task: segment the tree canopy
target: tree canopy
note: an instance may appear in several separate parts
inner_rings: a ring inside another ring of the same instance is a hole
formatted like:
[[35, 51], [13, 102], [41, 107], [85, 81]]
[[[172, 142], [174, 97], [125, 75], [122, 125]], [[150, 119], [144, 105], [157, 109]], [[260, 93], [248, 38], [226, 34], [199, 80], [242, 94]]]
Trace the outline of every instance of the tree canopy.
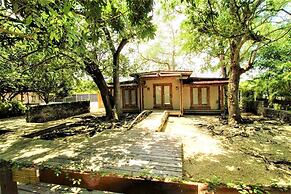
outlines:
[[[219, 49], [220, 40], [227, 41], [229, 52], [229, 70], [230, 68], [228, 91], [228, 101], [229, 119], [230, 123], [235, 123], [241, 120], [238, 101], [238, 88], [241, 74], [242, 74], [253, 68], [258, 50], [273, 42], [275, 42], [290, 33], [291, 27], [288, 18], [290, 14], [286, 9], [287, 5], [289, 1], [281, 1], [265, 0], [245, 1], [239, 0], [217, 1], [205, 0], [200, 1], [190, 0], [185, 1], [187, 5], [188, 25], [190, 24], [195, 31], [192, 33], [199, 32], [199, 35], [203, 33], [202, 39], [208, 39], [217, 44]], [[214, 50], [212, 44], [208, 44], [207, 48], [212, 51]], [[201, 42], [199, 36], [194, 39], [197, 43]], [[199, 47], [195, 47], [199, 50], [205, 50], [205, 48]]]

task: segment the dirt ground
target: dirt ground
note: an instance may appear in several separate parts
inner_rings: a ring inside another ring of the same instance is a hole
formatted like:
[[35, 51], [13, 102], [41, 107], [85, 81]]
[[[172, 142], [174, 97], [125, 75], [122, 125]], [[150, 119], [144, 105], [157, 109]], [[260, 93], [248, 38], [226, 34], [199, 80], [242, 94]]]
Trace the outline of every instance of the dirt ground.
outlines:
[[222, 120], [216, 116], [202, 116], [186, 115], [183, 117], [169, 117], [165, 132], [177, 137], [183, 142], [184, 154], [184, 162], [183, 166], [185, 179], [189, 179], [196, 182], [208, 182], [213, 183], [258, 185], [268, 186], [291, 187], [291, 130], [291, 126], [277, 121], [251, 115], [243, 115], [248, 123], [232, 128], [227, 125], [224, 125]]
[[[173, 136], [183, 143], [183, 171], [184, 179], [196, 182], [206, 182], [214, 184], [222, 183], [225, 184], [242, 184], [262, 186], [276, 186], [283, 188], [291, 188], [291, 126], [277, 121], [251, 115], [243, 115], [248, 123], [232, 128], [224, 124], [224, 120], [217, 116], [205, 116], [185, 115], [182, 117], [169, 117], [165, 130], [168, 135]], [[38, 131], [39, 129], [59, 125], [65, 122], [83, 124], [88, 133], [93, 128], [98, 128], [100, 122], [92, 123], [89, 117], [83, 119], [76, 117], [71, 119], [55, 121], [43, 124], [35, 124], [25, 123], [23, 118], [14, 118], [0, 121], [0, 129], [16, 132], [20, 134], [26, 134], [28, 129], [31, 131]], [[72, 188], [55, 185], [43, 184], [37, 185], [19, 185], [19, 194], [40, 193], [107, 193], [109, 192], [89, 191], [78, 188]], [[78, 130], [74, 130], [76, 136], [85, 135], [89, 133], [79, 134]], [[0, 149], [4, 149], [5, 145], [0, 143]], [[69, 132], [65, 127], [64, 133], [71, 132], [71, 128]], [[15, 123], [22, 126], [15, 128]], [[124, 124], [127, 125], [129, 121], [123, 123], [120, 127]], [[110, 127], [104, 125], [105, 129]], [[78, 125], [76, 129], [79, 129]]]

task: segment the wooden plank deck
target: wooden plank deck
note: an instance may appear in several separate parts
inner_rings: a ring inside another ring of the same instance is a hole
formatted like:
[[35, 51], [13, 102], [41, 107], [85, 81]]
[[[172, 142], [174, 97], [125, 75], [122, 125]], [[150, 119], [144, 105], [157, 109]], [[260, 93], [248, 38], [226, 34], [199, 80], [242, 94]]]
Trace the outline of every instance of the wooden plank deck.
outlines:
[[[128, 131], [114, 130], [108, 130], [100, 133], [92, 137], [87, 137], [83, 135], [77, 135], [61, 139], [49, 140], [43, 140], [36, 137], [32, 138], [22, 137], [24, 129], [19, 134], [15, 133], [11, 136], [8, 134], [4, 136], [5, 138], [0, 139], [0, 144], [6, 145], [0, 148], [0, 160], [7, 161], [29, 167], [35, 168], [35, 170], [44, 168], [54, 170], [58, 169], [62, 171], [77, 173], [83, 172], [91, 174], [99, 174], [99, 176], [112, 176], [143, 179], [163, 180], [170, 178], [174, 180], [182, 180], [182, 147], [180, 142], [164, 133], [155, 133], [156, 129], [160, 124], [159, 122], [161, 113], [151, 115]], [[38, 133], [38, 130], [32, 130], [32, 133]], [[152, 122], [154, 118], [156, 118], [156, 122]], [[20, 178], [24, 181], [25, 176]], [[28, 134], [27, 130], [24, 134]], [[46, 182], [44, 179], [40, 181]]]

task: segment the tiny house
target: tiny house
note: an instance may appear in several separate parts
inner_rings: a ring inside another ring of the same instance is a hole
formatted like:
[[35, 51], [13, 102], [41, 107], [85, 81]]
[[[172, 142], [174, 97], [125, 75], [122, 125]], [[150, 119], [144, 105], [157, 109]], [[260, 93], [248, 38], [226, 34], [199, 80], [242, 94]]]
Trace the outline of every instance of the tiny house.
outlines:
[[[134, 80], [121, 82], [121, 95], [122, 107], [124, 112], [135, 112], [149, 109], [150, 110], [171, 110], [179, 112], [180, 114], [189, 113], [222, 113], [224, 106], [224, 86], [229, 83], [227, 78], [211, 78], [191, 77], [192, 71], [152, 71], [150, 72], [138, 73], [130, 75], [134, 78]], [[113, 95], [113, 86], [109, 84], [109, 90]]]

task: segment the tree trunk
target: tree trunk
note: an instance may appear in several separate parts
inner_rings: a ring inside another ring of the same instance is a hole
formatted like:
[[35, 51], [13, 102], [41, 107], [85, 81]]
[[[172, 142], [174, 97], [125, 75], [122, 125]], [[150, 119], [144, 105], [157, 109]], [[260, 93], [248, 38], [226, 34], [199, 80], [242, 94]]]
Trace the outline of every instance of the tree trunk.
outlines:
[[[220, 54], [219, 57], [221, 69], [221, 74], [223, 78], [227, 78], [227, 73], [225, 61], [225, 54], [223, 53], [224, 54]], [[228, 106], [227, 99], [228, 101], [227, 93], [228, 89], [227, 91], [227, 85], [225, 85], [223, 86], [224, 90], [224, 106], [223, 104], [224, 108], [223, 106], [224, 112], [224, 114], [227, 114]]]
[[100, 92], [102, 99], [106, 112], [106, 117], [107, 119], [111, 119], [114, 118], [114, 115], [110, 101], [110, 97], [108, 88], [102, 73], [96, 64], [92, 62], [88, 63], [89, 62], [85, 62], [86, 68], [86, 72], [92, 77]]
[[120, 72], [119, 61], [119, 54], [115, 53], [113, 56], [113, 76], [114, 94], [114, 102], [116, 110], [117, 116], [118, 114], [118, 120], [122, 115], [121, 96], [120, 82], [119, 77]]
[[239, 41], [241, 40], [234, 40], [231, 42], [230, 49], [230, 53], [231, 51], [230, 57], [231, 61], [230, 62], [230, 75], [228, 87], [228, 104], [229, 120], [229, 124], [232, 125], [241, 122], [241, 118], [239, 106], [239, 84], [240, 76], [239, 55], [239, 50], [240, 52], [239, 45]]
[[122, 118], [122, 112], [121, 97], [120, 80], [119, 81], [120, 74], [119, 57], [122, 50], [125, 45], [127, 44], [128, 40], [123, 38], [115, 52], [113, 54], [113, 75], [114, 93], [114, 102], [116, 110], [117, 116], [118, 114], [118, 120], [121, 116]]
[[[43, 99], [46, 105], [49, 104], [50, 99], [49, 101], [49, 95], [47, 94], [43, 94]], [[29, 100], [29, 96], [27, 96], [28, 98]], [[28, 103], [29, 105], [29, 101], [28, 99]]]

